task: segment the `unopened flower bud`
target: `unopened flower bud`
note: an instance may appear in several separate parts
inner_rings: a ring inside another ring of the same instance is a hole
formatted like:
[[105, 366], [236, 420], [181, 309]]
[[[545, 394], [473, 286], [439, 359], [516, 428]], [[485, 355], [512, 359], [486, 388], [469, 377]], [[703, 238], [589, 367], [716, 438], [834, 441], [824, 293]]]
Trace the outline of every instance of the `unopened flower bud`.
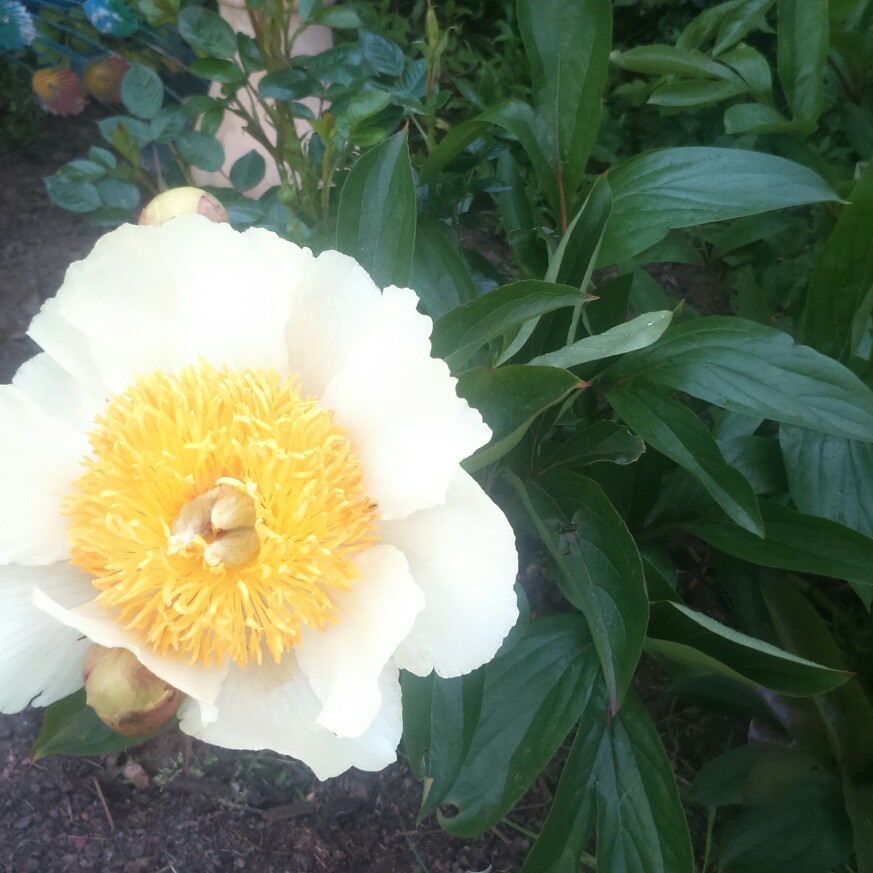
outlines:
[[181, 187], [168, 190], [158, 195], [143, 209], [138, 221], [138, 225], [161, 225], [179, 216], [191, 214], [201, 214], [214, 223], [229, 223], [226, 210], [217, 198], [198, 188], [190, 187]]
[[110, 102], [121, 102], [121, 83], [130, 65], [125, 59], [110, 55], [102, 58], [90, 64], [85, 71], [83, 82], [86, 90], [97, 99]]
[[128, 650], [121, 648], [107, 648], [93, 644], [86, 654], [83, 672], [87, 703], [94, 709], [102, 721], [115, 731], [126, 736], [148, 736], [163, 727], [176, 713], [179, 702], [179, 691], [152, 673]]

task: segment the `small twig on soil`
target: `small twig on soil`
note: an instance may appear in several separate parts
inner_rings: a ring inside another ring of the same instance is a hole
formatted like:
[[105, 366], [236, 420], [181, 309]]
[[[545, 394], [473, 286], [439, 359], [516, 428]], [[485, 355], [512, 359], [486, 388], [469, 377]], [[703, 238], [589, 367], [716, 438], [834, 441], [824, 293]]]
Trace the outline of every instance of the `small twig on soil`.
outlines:
[[106, 800], [99, 783], [96, 777], [92, 775], [91, 779], [107, 819], [109, 826], [110, 832], [114, 832], [114, 822]]

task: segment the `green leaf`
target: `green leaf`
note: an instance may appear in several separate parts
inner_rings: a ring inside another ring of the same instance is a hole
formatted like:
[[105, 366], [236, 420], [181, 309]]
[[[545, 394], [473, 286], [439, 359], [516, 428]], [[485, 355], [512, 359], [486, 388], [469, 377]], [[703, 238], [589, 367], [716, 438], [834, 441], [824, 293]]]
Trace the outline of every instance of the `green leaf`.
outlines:
[[323, 25], [336, 29], [355, 29], [362, 27], [362, 21], [355, 12], [348, 8], [337, 6], [331, 6], [322, 9], [317, 12], [314, 20]]
[[606, 174], [598, 178], [581, 208], [568, 227], [552, 257], [545, 280], [578, 287], [583, 291], [587, 291], [611, 208], [611, 194]]
[[856, 860], [859, 871], [868, 871], [873, 869], [873, 783], [858, 785], [848, 784], [845, 779], [843, 790], [847, 809], [853, 828]]
[[578, 289], [535, 280], [522, 280], [499, 288], [449, 312], [435, 323], [432, 338], [433, 355], [446, 360], [452, 370], [457, 371], [473, 353], [491, 340], [508, 333], [514, 328], [530, 320], [564, 307], [573, 307], [586, 298]]
[[158, 142], [165, 143], [174, 140], [186, 127], [188, 123], [184, 110], [179, 106], [164, 106], [150, 122], [150, 137]]
[[62, 208], [72, 212], [81, 213], [91, 212], [101, 207], [101, 200], [96, 187], [92, 182], [76, 181], [59, 174], [43, 178], [46, 189], [52, 201]]
[[696, 477], [733, 521], [757, 536], [763, 536], [763, 523], [755, 494], [747, 479], [726, 462], [716, 442], [698, 416], [685, 405], [660, 391], [647, 386], [609, 393], [607, 397], [620, 417], [650, 445]]
[[350, 123], [358, 123], [377, 114], [390, 104], [392, 99], [391, 94], [385, 91], [374, 89], [358, 91], [352, 98], [343, 115]]
[[176, 137], [175, 143], [183, 159], [192, 165], [211, 172], [216, 172], [222, 168], [224, 161], [224, 150], [221, 144], [215, 139], [199, 131], [191, 130], [185, 130]]
[[756, 495], [783, 495], [788, 488], [782, 456], [777, 439], [771, 437], [755, 436], [740, 436], [718, 440], [718, 445], [727, 463], [741, 472], [748, 480]]
[[744, 93], [749, 90], [741, 83], [722, 81], [691, 80], [676, 82], [667, 82], [657, 87], [647, 101], [651, 105], [672, 108], [695, 109], [709, 106]]
[[531, 107], [519, 101], [507, 101], [491, 108], [473, 118], [455, 125], [425, 159], [419, 170], [419, 184], [428, 184], [456, 157], [468, 146], [494, 126], [501, 127], [521, 144], [533, 166], [540, 187], [549, 199], [556, 214], [560, 212], [560, 199], [557, 188], [557, 178], [537, 139], [536, 132], [536, 119]]
[[467, 472], [473, 472], [497, 460], [518, 444], [536, 417], [550, 407], [562, 401], [571, 393], [583, 386], [578, 377], [566, 370], [548, 367], [535, 367], [518, 365], [495, 368], [475, 368], [462, 373], [458, 380], [457, 393], [482, 414], [493, 435], [491, 441], [463, 463]]
[[187, 6], [178, 13], [177, 26], [180, 34], [196, 52], [206, 56], [231, 59], [236, 51], [236, 39], [234, 30], [220, 15], [201, 6]]
[[257, 150], [252, 149], [235, 161], [229, 172], [230, 180], [235, 188], [242, 192], [249, 190], [261, 183], [264, 178], [266, 170], [266, 163], [264, 158]]
[[216, 105], [207, 110], [201, 117], [199, 124], [199, 132], [204, 136], [210, 138], [215, 137], [224, 119], [225, 109], [222, 105]]
[[127, 138], [133, 143], [141, 147], [152, 141], [151, 126], [144, 121], [126, 116], [111, 116], [97, 122], [98, 127], [104, 139], [117, 148], [119, 143], [118, 138], [120, 134]]
[[316, 86], [315, 82], [301, 69], [282, 69], [267, 74], [260, 81], [258, 85], [258, 94], [261, 99], [271, 99], [281, 101], [299, 100], [314, 93]]
[[232, 61], [214, 58], [200, 58], [193, 61], [189, 67], [189, 72], [194, 75], [220, 83], [240, 86], [245, 83], [247, 78], [246, 74], [238, 64]]
[[750, 46], [742, 44], [737, 46], [722, 56], [721, 61], [727, 64], [736, 71], [748, 86], [754, 99], [765, 104], [772, 104], [773, 100], [772, 87], [772, 73], [770, 64], [765, 56]]
[[140, 205], [141, 195], [138, 187], [133, 183], [115, 179], [101, 179], [95, 183], [98, 193], [103, 204], [108, 207], [126, 210], [134, 210]]
[[[764, 600], [781, 643], [789, 650], [802, 657], [814, 660], [838, 670], [845, 670], [843, 655], [831, 629], [792, 579], [764, 576], [761, 588]], [[862, 776], [873, 762], [873, 745], [869, 742], [873, 732], [873, 705], [856, 677], [852, 676], [847, 682], [829, 693], [824, 694], [815, 701], [830, 742], [832, 753], [844, 773], [853, 778]]]
[[402, 73], [405, 65], [405, 58], [402, 49], [395, 43], [381, 35], [368, 31], [362, 31], [359, 35], [361, 49], [363, 57], [378, 73], [391, 77], [397, 77]]
[[730, 68], [698, 51], [679, 48], [667, 45], [646, 45], [633, 48], [624, 52], [613, 52], [610, 57], [611, 61], [621, 68], [634, 72], [664, 76], [680, 75], [696, 78], [700, 77], [718, 79], [737, 84], [737, 75]]
[[[812, 696], [830, 691], [846, 682], [848, 675], [845, 671], [829, 668], [732, 629], [705, 615], [690, 609], [680, 603], [661, 601], [652, 604], [648, 633], [650, 641], [672, 643], [670, 648], [656, 648], [666, 654], [675, 653], [680, 663], [701, 667], [708, 673], [712, 660], [727, 667], [727, 671], [717, 670], [725, 675], [767, 688], [778, 693], [796, 696]], [[698, 652], [705, 657], [699, 659], [695, 657]], [[680, 647], [685, 650], [681, 653], [673, 647]]]
[[788, 207], [840, 200], [823, 180], [808, 168], [775, 156], [737, 149], [687, 147], [657, 150], [633, 158], [610, 172], [609, 179], [613, 197], [612, 211], [600, 253], [599, 266], [626, 261], [662, 239], [670, 229], [699, 225]]
[[506, 150], [497, 160], [497, 178], [503, 189], [492, 193], [499, 211], [502, 224], [514, 253], [526, 276], [534, 278], [543, 276], [548, 268], [546, 248], [537, 231], [537, 225], [532, 206], [525, 187], [525, 181], [511, 153]]
[[359, 158], [345, 181], [340, 198], [337, 222], [337, 248], [356, 259], [369, 273], [379, 287], [395, 284], [401, 286], [408, 285], [412, 271], [416, 223], [415, 190], [407, 145], [407, 133], [403, 130]]
[[540, 147], [556, 178], [562, 181], [561, 203], [572, 204], [584, 175], [589, 155], [599, 128], [602, 95], [607, 76], [609, 51], [612, 41], [612, 20], [610, 0], [518, 0], [516, 11], [519, 28], [531, 68], [534, 98], [537, 119], [536, 132]]
[[607, 725], [596, 765], [597, 815], [597, 871], [636, 871], [640, 873], [692, 873], [694, 867], [689, 833], [673, 772], [651, 717], [632, 690], [618, 714]]
[[857, 312], [873, 283], [873, 235], [869, 232], [873, 223], [873, 174], [865, 172], [855, 185], [849, 198], [849, 204], [843, 207], [836, 225], [827, 240], [816, 263], [808, 291], [801, 333], [802, 340], [825, 354], [846, 361], [855, 350], [852, 340], [852, 325]]
[[456, 307], [477, 297], [477, 289], [469, 268], [459, 252], [457, 242], [448, 226], [420, 214], [417, 219], [411, 285], [416, 290], [428, 315], [435, 319], [440, 318]]
[[547, 818], [519, 873], [578, 873], [581, 857], [587, 845], [595, 821], [598, 776], [596, 765], [602, 744], [606, 720], [602, 717], [607, 707], [605, 684], [599, 683], [594, 693], [590, 696], [565, 765]]
[[635, 463], [645, 450], [644, 442], [625, 428], [610, 421], [601, 420], [576, 432], [568, 439], [559, 443], [551, 442], [542, 444], [538, 470], [543, 471], [554, 466], [575, 466], [603, 462], [608, 462], [624, 465]]
[[768, 501], [759, 502], [765, 526], [765, 539], [760, 539], [724, 519], [708, 517], [681, 523], [682, 528], [727, 554], [764, 566], [843, 579], [850, 583], [865, 606], [869, 607], [873, 599], [873, 580], [869, 571], [873, 563], [873, 539], [828, 520], [806, 515]]
[[86, 704], [83, 689], [52, 704], [45, 708], [42, 728], [32, 747], [31, 756], [35, 760], [51, 755], [65, 755], [86, 756], [110, 754], [144, 742], [149, 737], [128, 737], [116, 733], [102, 722], [91, 707]]
[[657, 344], [627, 355], [602, 374], [603, 390], [609, 392], [621, 391], [623, 385], [633, 380], [670, 387], [729, 410], [852, 438], [873, 442], [873, 393], [845, 367], [807, 347], [795, 345], [790, 336], [773, 328], [736, 318], [714, 316], [696, 319], [672, 327]]
[[562, 367], [568, 368], [645, 348], [658, 340], [670, 325], [673, 313], [669, 311], [657, 311], [638, 316], [630, 321], [612, 328], [596, 336], [586, 337], [559, 350], [535, 357], [529, 364]]
[[740, 873], [828, 873], [839, 868], [852, 853], [852, 831], [845, 809], [839, 783], [832, 775], [813, 770], [801, 784], [771, 803], [741, 810], [726, 828], [721, 841], [720, 864], [728, 871]]
[[775, 109], [769, 106], [758, 104], [741, 103], [730, 107], [726, 110], [724, 117], [725, 132], [732, 135], [788, 133], [799, 130], [798, 124], [787, 119]]
[[777, 0], [742, 0], [729, 10], [722, 20], [715, 42], [713, 53], [718, 55], [735, 45], [752, 30], [758, 28], [763, 22], [769, 10]]
[[824, 91], [824, 76], [829, 44], [828, 2], [811, 3], [806, 0], [779, 0], [777, 23], [777, 66], [780, 81], [795, 120], [814, 123], [822, 111]]
[[623, 521], [596, 482], [566, 470], [555, 470], [543, 474], [535, 483], [526, 485], [513, 476], [509, 477], [532, 521], [557, 566], [556, 581], [565, 597], [584, 614], [593, 637], [608, 688], [611, 712], [617, 712], [628, 689], [641, 652], [648, 618], [648, 603], [641, 561], [633, 539]]
[[404, 671], [400, 675], [402, 694], [403, 742], [410, 768], [417, 779], [421, 780], [427, 777], [431, 731], [431, 714], [433, 687], [437, 678], [434, 672], [423, 678]]
[[782, 425], [779, 436], [792, 500], [801, 512], [832, 520], [873, 538], [873, 444], [835, 437], [801, 428], [786, 427]]
[[709, 761], [694, 779], [690, 796], [693, 801], [710, 807], [767, 803], [799, 786], [813, 769], [817, 769], [818, 763], [813, 755], [795, 749], [760, 743], [749, 743], [730, 750]]
[[151, 69], [135, 61], [127, 71], [122, 80], [120, 92], [123, 105], [133, 115], [147, 120], [155, 117], [163, 105], [164, 95], [164, 86], [159, 76]]
[[[478, 717], [455, 782], [443, 797], [428, 797], [429, 804], [454, 804], [458, 811], [453, 818], [440, 817], [440, 824], [454, 836], [468, 837], [477, 835], [501, 820], [528, 788], [560, 746], [586, 705], [599, 679], [597, 658], [581, 617], [566, 615], [536, 620], [512, 645], [487, 665]], [[457, 730], [430, 738], [430, 756], [452, 756], [451, 745], [464, 745], [463, 731]]]

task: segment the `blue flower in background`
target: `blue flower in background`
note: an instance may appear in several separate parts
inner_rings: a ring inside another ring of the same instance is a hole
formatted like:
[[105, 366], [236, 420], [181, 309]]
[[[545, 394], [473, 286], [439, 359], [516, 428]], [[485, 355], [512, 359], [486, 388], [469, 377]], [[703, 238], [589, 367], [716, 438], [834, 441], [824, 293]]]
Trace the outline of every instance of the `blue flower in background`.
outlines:
[[83, 7], [86, 15], [91, 23], [101, 34], [122, 37], [130, 36], [137, 28], [138, 24], [132, 12], [122, 0], [85, 0]]
[[36, 30], [33, 19], [22, 3], [17, 0], [0, 0], [0, 50], [11, 51], [16, 51], [30, 45], [36, 37]]

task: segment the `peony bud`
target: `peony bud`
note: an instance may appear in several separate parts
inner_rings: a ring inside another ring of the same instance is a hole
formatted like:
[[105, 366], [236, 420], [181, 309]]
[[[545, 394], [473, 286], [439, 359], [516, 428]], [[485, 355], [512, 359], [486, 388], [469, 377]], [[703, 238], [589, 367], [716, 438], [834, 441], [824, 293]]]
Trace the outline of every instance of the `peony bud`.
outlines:
[[32, 87], [43, 109], [55, 115], [62, 116], [69, 116], [76, 115], [82, 112], [86, 103], [86, 94], [83, 84], [76, 74], [70, 70], [63, 68], [45, 68], [36, 71], [32, 77]]
[[140, 663], [132, 653], [122, 648], [106, 648], [95, 644], [90, 647], [85, 657], [83, 674], [87, 701], [104, 723], [117, 732], [126, 736], [144, 736], [154, 733], [166, 724], [175, 715], [179, 702], [179, 691], [156, 676]]
[[115, 56], [106, 56], [90, 64], [87, 68], [84, 75], [84, 87], [94, 97], [100, 100], [110, 102], [121, 103], [121, 83], [130, 66], [128, 62], [122, 58]]
[[228, 223], [229, 219], [226, 211], [218, 199], [199, 188], [189, 187], [181, 187], [168, 190], [158, 195], [143, 209], [138, 221], [138, 225], [161, 225], [181, 215], [199, 214], [204, 216], [214, 223]]

